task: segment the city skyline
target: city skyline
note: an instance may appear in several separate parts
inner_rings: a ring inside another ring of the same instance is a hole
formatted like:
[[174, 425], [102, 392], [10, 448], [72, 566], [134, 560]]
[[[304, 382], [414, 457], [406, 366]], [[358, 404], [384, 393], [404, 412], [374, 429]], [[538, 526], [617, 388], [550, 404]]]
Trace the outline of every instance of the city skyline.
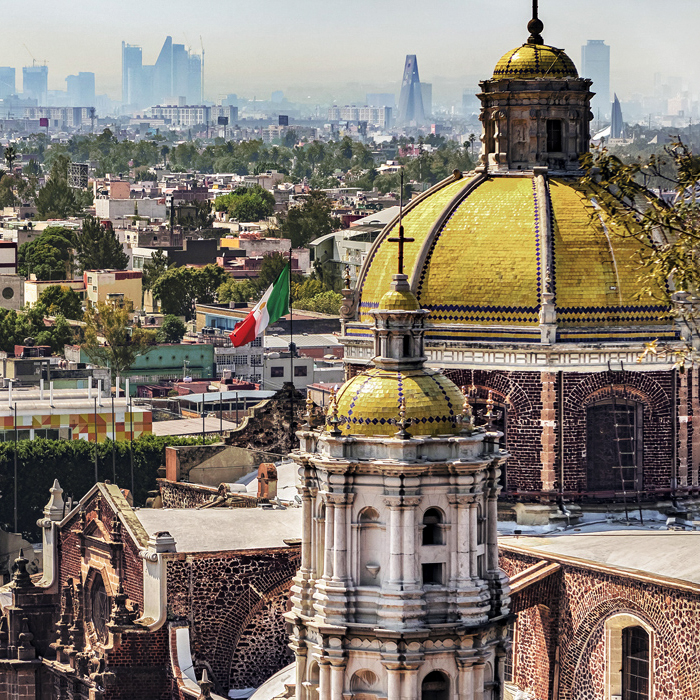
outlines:
[[[18, 79], [22, 67], [47, 60], [49, 68], [48, 90], [65, 90], [65, 77], [83, 71], [96, 72], [96, 92], [121, 100], [121, 41], [142, 47], [144, 64], [155, 64], [162, 41], [168, 34], [195, 54], [201, 51], [200, 34], [205, 47], [204, 94], [209, 101], [229, 92], [268, 100], [271, 90], [283, 90], [292, 101], [341, 101], [358, 94], [390, 88], [398, 94], [401, 67], [407, 53], [419, 56], [423, 81], [434, 83], [434, 100], [459, 99], [461, 88], [488, 77], [504, 46], [524, 42], [531, 7], [528, 0], [439, 0], [432, 4], [385, 2], [380, 5], [359, 0], [350, 15], [317, 0], [305, 0], [292, 6], [273, 2], [272, 12], [262, 12], [258, 6], [204, 2], [195, 5], [174, 0], [168, 13], [127, 0], [107, 18], [102, 8], [77, 4], [74, 0], [58, 0], [34, 17], [30, 31], [9, 35], [0, 46], [0, 65], [16, 67]], [[578, 63], [579, 49], [590, 39], [603, 39], [611, 48], [611, 87], [625, 100], [635, 93], [651, 93], [655, 72], [682, 76], [684, 83], [697, 92], [700, 70], [695, 64], [693, 39], [689, 32], [680, 35], [672, 24], [659, 22], [657, 5], [648, 0], [635, 0], [633, 15], [630, 1], [612, 5], [601, 0], [573, 0], [565, 5], [545, 0], [540, 5], [545, 41], [568, 51]], [[700, 20], [700, 6], [691, 0], [674, 0], [674, 16], [683, 15], [685, 25]], [[5, 12], [9, 25], [27, 25], [21, 7], [8, 7]], [[499, 41], [481, 23], [499, 15]], [[653, 35], [655, 51], [648, 51], [648, 39]], [[76, 44], [82, 47], [78, 54], [71, 49]]]

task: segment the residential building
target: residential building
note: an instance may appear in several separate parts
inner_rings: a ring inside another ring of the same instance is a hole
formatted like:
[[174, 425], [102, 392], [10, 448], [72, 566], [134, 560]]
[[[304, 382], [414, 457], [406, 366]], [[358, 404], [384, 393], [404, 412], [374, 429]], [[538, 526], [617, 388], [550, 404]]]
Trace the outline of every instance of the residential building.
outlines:
[[369, 125], [389, 129], [392, 125], [392, 108], [388, 106], [363, 106], [347, 105], [340, 107], [333, 105], [328, 111], [328, 120], [333, 121], [365, 122]]
[[83, 274], [83, 280], [86, 291], [86, 300], [91, 303], [106, 302], [122, 304], [131, 303], [134, 310], [140, 309], [142, 304], [142, 270], [86, 270]]
[[173, 126], [188, 127], [211, 123], [211, 108], [203, 105], [185, 105], [181, 106], [173, 105], [158, 105], [149, 108], [150, 116], [157, 119], [163, 119], [167, 123]]
[[610, 74], [610, 46], [606, 45], [604, 40], [588, 40], [587, 44], [581, 47], [581, 77], [592, 79], [595, 95], [591, 101], [591, 106], [594, 116], [598, 123], [605, 120], [610, 113], [611, 97]]
[[293, 342], [299, 355], [320, 360], [330, 357], [342, 360], [344, 352], [343, 345], [339, 343], [337, 336], [332, 334], [317, 334], [304, 332], [292, 335], [275, 333], [267, 333], [264, 340], [264, 346], [265, 352], [280, 352], [288, 350], [290, 342]]
[[108, 219], [113, 222], [119, 222], [136, 215], [146, 218], [163, 220], [167, 218], [168, 212], [164, 198], [120, 199], [103, 198], [99, 197], [94, 202], [97, 218], [103, 220]]
[[279, 391], [286, 382], [293, 382], [296, 389], [305, 392], [307, 385], [314, 382], [314, 360], [310, 357], [293, 357], [287, 352], [269, 352], [264, 354], [263, 374], [261, 387], [265, 390]]
[[31, 305], [35, 305], [43, 291], [52, 286], [59, 286], [63, 288], [69, 288], [73, 290], [80, 296], [83, 301], [86, 299], [86, 289], [84, 279], [74, 280], [38, 280], [33, 276], [23, 282], [24, 298], [25, 303]]

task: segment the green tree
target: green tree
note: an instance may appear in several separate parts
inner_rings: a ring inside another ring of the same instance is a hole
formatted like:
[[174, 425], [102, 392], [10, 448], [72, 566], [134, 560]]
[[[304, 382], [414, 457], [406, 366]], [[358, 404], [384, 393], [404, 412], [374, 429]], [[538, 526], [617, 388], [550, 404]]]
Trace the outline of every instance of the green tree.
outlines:
[[186, 325], [179, 317], [172, 315], [166, 315], [163, 320], [162, 326], [158, 331], [157, 340], [162, 343], [180, 343], [186, 331]]
[[173, 262], [165, 255], [161, 249], [157, 249], [152, 255], [144, 264], [143, 270], [142, 285], [144, 290], [151, 290], [156, 281], [172, 266]]
[[9, 170], [13, 170], [13, 165], [17, 158], [17, 149], [13, 144], [9, 144], [4, 150], [4, 158], [6, 163]]
[[214, 206], [217, 211], [227, 211], [231, 218], [243, 222], [255, 222], [270, 216], [274, 213], [274, 194], [256, 184], [253, 188], [240, 187], [230, 194], [217, 198], [214, 202]]
[[95, 217], [87, 216], [83, 222], [82, 230], [76, 235], [76, 257], [81, 271], [89, 269], [109, 269], [124, 270], [128, 266], [129, 260], [113, 230], [101, 224]]
[[31, 159], [23, 168], [23, 175], [31, 177], [35, 177], [41, 174], [41, 169], [38, 163], [35, 159]]
[[18, 273], [28, 278], [33, 273], [38, 280], [68, 279], [72, 278], [72, 269], [73, 251], [75, 243], [74, 233], [66, 228], [53, 226], [45, 229], [40, 236], [21, 245], [18, 251]]
[[301, 309], [332, 315], [338, 315], [343, 298], [341, 294], [329, 290], [321, 293], [309, 298], [305, 298], [295, 301], [293, 305], [294, 309]]
[[62, 316], [69, 319], [78, 320], [83, 317], [82, 302], [80, 296], [70, 287], [57, 285], [53, 285], [44, 289], [41, 293], [38, 299], [38, 304], [45, 309], [46, 313], [51, 316]]
[[290, 208], [286, 216], [282, 219], [279, 230], [282, 237], [291, 239], [292, 248], [305, 247], [310, 241], [334, 231], [339, 226], [339, 222], [332, 214], [332, 204], [323, 192], [312, 190], [305, 198], [302, 205]]
[[136, 358], [146, 352], [156, 341], [156, 331], [129, 326], [131, 308], [127, 305], [119, 306], [98, 302], [96, 306], [89, 308], [84, 317], [85, 325], [85, 339], [82, 347], [93, 363], [110, 368], [113, 377], [122, 374], [132, 366]]
[[216, 265], [211, 264], [199, 269], [184, 267], [177, 267], [171, 268], [164, 272], [152, 286], [153, 297], [160, 302], [162, 313], [178, 316], [184, 316], [188, 320], [194, 317], [195, 303], [213, 303], [216, 299], [217, 291], [228, 277], [226, 271]]
[[69, 187], [67, 178], [69, 159], [66, 155], [57, 155], [53, 161], [49, 176], [44, 186], [39, 191], [36, 197], [35, 202], [39, 216], [43, 218], [64, 218], [76, 215], [82, 211], [83, 205], [83, 200], [76, 190]]
[[230, 278], [221, 285], [217, 291], [217, 298], [220, 303], [239, 302], [248, 302], [256, 295], [256, 286], [249, 280], [243, 280], [237, 281], [232, 278]]

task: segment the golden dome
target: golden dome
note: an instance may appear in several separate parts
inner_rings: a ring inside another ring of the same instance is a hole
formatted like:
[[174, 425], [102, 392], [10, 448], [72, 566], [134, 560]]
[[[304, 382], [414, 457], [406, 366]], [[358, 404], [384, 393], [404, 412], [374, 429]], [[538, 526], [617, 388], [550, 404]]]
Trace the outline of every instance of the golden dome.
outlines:
[[518, 79], [557, 78], [578, 78], [578, 72], [573, 62], [563, 50], [540, 44], [527, 43], [506, 53], [498, 62], [494, 70], [493, 79], [501, 79], [505, 78]]
[[380, 300], [378, 308], [395, 311], [415, 311], [421, 308], [415, 296], [411, 291], [396, 290], [390, 289]]
[[[586, 327], [621, 327], [629, 335], [629, 326], [663, 326], [666, 307], [647, 298], [637, 299], [641, 245], [634, 237], [616, 235], [613, 226], [577, 177], [538, 178], [547, 191], [550, 207], [540, 200], [543, 193], [530, 173], [517, 175], [446, 180], [408, 208], [403, 219], [406, 236], [415, 239], [404, 246], [404, 268], [420, 306], [430, 313], [426, 316], [427, 336], [430, 340], [503, 339], [539, 342], [539, 317], [548, 272], [543, 267], [544, 253], [551, 261], [549, 265], [550, 283], [561, 339]], [[386, 240], [395, 234], [395, 225], [384, 230], [367, 256], [358, 280], [358, 317], [364, 326], [373, 322], [371, 311], [379, 307], [390, 284], [396, 257], [396, 245]], [[347, 336], [368, 337], [362, 326], [348, 327]], [[467, 335], [455, 335], [457, 326], [471, 327]], [[651, 333], [637, 328], [636, 339]], [[606, 339], [612, 339], [616, 331], [606, 330]], [[540, 218], [549, 211], [549, 226]]]
[[461, 392], [453, 382], [439, 372], [424, 369], [396, 371], [373, 368], [357, 375], [343, 385], [337, 394], [337, 405], [340, 430], [344, 436], [359, 434], [370, 436], [394, 436], [399, 429], [396, 424], [403, 399], [405, 403], [406, 418], [412, 420], [408, 430], [414, 437], [458, 434], [462, 427], [460, 421], [463, 399]]

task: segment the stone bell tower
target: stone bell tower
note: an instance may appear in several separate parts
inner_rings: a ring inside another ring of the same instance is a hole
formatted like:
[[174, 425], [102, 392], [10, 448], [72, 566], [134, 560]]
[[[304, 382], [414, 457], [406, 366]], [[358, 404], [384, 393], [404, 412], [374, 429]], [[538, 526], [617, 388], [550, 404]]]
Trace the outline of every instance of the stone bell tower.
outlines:
[[292, 610], [286, 615], [292, 629], [291, 644], [296, 656], [296, 700], [339, 700], [350, 698], [494, 700], [501, 697], [509, 598], [505, 576], [498, 567], [496, 501], [499, 490], [499, 466], [507, 456], [498, 446], [498, 433], [472, 426], [470, 406], [458, 388], [444, 376], [423, 366], [423, 325], [425, 317], [403, 274], [398, 274], [374, 313], [375, 359], [371, 368], [349, 380], [332, 400], [324, 429], [312, 429], [312, 419], [300, 433], [300, 450], [291, 455], [298, 465], [303, 512], [302, 563], [292, 588]]
[[563, 50], [546, 45], [541, 35], [544, 26], [537, 14], [537, 2], [534, 2], [533, 20], [528, 25], [530, 36], [526, 43], [504, 55], [496, 66], [492, 79], [480, 82], [481, 92], [478, 96], [482, 104], [480, 119], [483, 125], [481, 163], [490, 170], [532, 170], [536, 167], [546, 167], [554, 171], [579, 170], [579, 156], [589, 150], [591, 112], [590, 101], [594, 94], [590, 90], [592, 84], [591, 80], [579, 78], [575, 65]]

